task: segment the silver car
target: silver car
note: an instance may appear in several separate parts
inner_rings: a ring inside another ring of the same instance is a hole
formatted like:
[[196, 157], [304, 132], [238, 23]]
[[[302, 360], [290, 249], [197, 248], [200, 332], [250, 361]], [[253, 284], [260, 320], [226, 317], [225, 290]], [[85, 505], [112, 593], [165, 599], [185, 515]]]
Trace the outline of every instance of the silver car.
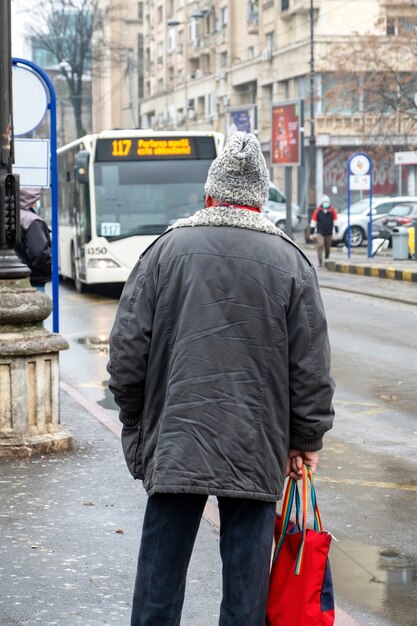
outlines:
[[[350, 208], [350, 245], [353, 247], [359, 247], [368, 238], [369, 212], [370, 206], [369, 197], [352, 204]], [[379, 226], [382, 217], [386, 216], [394, 207], [408, 204], [411, 202], [417, 202], [417, 197], [411, 196], [400, 196], [392, 197], [387, 196], [374, 198], [372, 202], [372, 216], [373, 230], [372, 234], [373, 238], [379, 236]], [[347, 245], [348, 241], [348, 215], [347, 208], [338, 214], [338, 222], [339, 230], [336, 241]]]
[[[262, 210], [263, 214], [277, 226], [285, 231], [286, 217], [286, 200], [285, 196], [274, 183], [270, 182], [269, 197]], [[301, 208], [296, 204], [292, 202], [292, 230], [296, 229], [300, 223], [301, 219]]]

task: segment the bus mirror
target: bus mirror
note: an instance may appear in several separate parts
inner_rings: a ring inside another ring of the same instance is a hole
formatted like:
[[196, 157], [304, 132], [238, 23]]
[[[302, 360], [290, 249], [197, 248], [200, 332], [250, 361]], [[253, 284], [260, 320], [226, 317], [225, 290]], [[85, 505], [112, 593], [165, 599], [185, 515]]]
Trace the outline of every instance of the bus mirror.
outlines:
[[86, 150], [82, 150], [77, 153], [75, 157], [76, 171], [76, 176], [79, 183], [89, 183], [89, 176], [88, 172], [89, 160], [90, 153]]

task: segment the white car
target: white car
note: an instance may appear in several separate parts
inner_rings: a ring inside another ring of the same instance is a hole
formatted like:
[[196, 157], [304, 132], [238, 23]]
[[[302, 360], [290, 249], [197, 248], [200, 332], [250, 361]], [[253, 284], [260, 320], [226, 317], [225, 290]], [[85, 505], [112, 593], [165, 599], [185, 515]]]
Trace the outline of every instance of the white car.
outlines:
[[[286, 200], [285, 196], [274, 183], [270, 182], [269, 195], [268, 199], [263, 208], [263, 214], [277, 226], [285, 231], [286, 217]], [[301, 210], [298, 204], [292, 203], [292, 230], [296, 229], [300, 223], [301, 219]]]
[[[350, 208], [350, 243], [352, 247], [359, 247], [368, 238], [369, 212], [370, 206], [369, 197], [352, 204]], [[372, 216], [373, 230], [372, 234], [373, 238], [380, 236], [378, 227], [381, 221], [381, 218], [385, 216], [395, 207], [403, 205], [408, 205], [412, 202], [417, 202], [417, 197], [413, 196], [399, 196], [393, 197], [385, 196], [383, 197], [375, 197], [372, 202]], [[339, 230], [336, 242], [348, 244], [348, 217], [347, 208], [338, 214], [338, 222]]]

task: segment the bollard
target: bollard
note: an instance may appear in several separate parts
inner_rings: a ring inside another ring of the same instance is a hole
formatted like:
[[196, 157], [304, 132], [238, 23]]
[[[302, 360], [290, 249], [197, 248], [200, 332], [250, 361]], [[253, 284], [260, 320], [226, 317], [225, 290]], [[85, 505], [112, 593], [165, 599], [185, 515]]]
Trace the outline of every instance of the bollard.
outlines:
[[68, 342], [58, 334], [53, 334], [43, 327], [43, 322], [51, 312], [52, 304], [48, 296], [31, 287], [27, 277], [0, 280], [0, 457], [26, 457], [45, 452], [66, 450], [72, 447], [72, 436], [59, 422], [59, 351], [68, 348]]

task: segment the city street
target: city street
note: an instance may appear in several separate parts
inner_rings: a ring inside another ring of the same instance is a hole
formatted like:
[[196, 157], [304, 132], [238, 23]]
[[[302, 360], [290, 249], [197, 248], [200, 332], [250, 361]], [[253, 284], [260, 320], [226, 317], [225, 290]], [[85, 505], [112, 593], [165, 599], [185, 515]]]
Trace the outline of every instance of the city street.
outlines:
[[[106, 387], [109, 331], [117, 308], [118, 291], [107, 288], [80, 295], [68, 280], [60, 288], [61, 334], [69, 340], [70, 350], [61, 353], [61, 419], [74, 435], [74, 451], [24, 460], [17, 459], [0, 467], [0, 485], [6, 497], [0, 500], [4, 540], [0, 549], [0, 579], [7, 570], [11, 575], [2, 581], [3, 596], [0, 600], [0, 623], [6, 625], [31, 623], [93, 626], [113, 623], [124, 626], [128, 619], [141, 519], [146, 498], [140, 484], [133, 481], [125, 467], [117, 437], [120, 427], [112, 398]], [[415, 447], [417, 431], [415, 404], [416, 305], [417, 286], [407, 283], [318, 271], [328, 317], [333, 354], [333, 369], [337, 383], [335, 428], [326, 438], [315, 482], [324, 526], [333, 536], [331, 558], [337, 605], [337, 626], [414, 626], [417, 595], [417, 496]], [[182, 623], [186, 626], [214, 626], [217, 622], [221, 572], [217, 530], [206, 521], [202, 522], [191, 567]], [[215, 499], [206, 515], [216, 525]]]
[[[415, 522], [417, 515], [416, 448], [417, 432], [415, 382], [415, 369], [417, 306], [385, 299], [386, 294], [394, 298], [390, 281], [361, 277], [334, 275], [322, 270], [319, 274], [329, 324], [333, 358], [333, 369], [337, 384], [335, 403], [337, 417], [334, 429], [326, 440], [316, 481], [324, 525], [336, 537], [332, 549], [333, 576], [339, 604], [363, 625], [375, 624], [414, 625], [417, 593], [417, 533]], [[107, 338], [117, 307], [117, 292], [109, 288], [81, 295], [76, 294], [70, 281], [61, 285], [61, 333], [70, 341], [71, 349], [61, 354], [61, 379], [84, 396], [89, 403], [117, 423], [117, 413], [106, 386]], [[397, 299], [407, 301], [417, 288], [413, 285], [396, 283], [395, 292]]]

